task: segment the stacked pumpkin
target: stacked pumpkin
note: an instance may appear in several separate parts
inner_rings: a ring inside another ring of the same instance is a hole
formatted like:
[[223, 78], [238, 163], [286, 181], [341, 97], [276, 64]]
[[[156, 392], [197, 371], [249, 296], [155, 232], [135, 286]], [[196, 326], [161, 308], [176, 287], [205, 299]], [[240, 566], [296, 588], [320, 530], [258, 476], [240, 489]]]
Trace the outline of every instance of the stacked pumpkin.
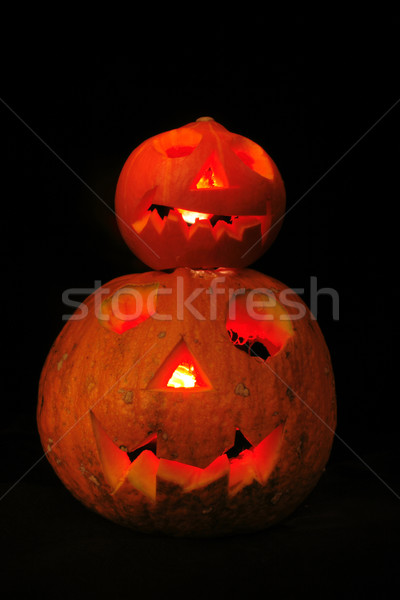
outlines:
[[276, 165], [261, 147], [244, 137], [230, 132], [208, 117], [154, 137], [134, 149], [123, 167], [116, 189], [116, 212], [121, 233], [130, 248], [152, 271], [120, 277], [106, 284], [89, 297], [62, 330], [48, 356], [41, 376], [37, 417], [41, 441], [51, 465], [71, 493], [87, 507], [116, 522], [146, 532], [161, 532], [173, 535], [206, 536], [258, 530], [281, 520], [295, 509], [317, 484], [330, 454], [336, 421], [336, 402], [330, 356], [319, 326], [300, 297], [280, 282], [247, 267], [266, 251], [278, 233], [285, 207], [285, 189]]

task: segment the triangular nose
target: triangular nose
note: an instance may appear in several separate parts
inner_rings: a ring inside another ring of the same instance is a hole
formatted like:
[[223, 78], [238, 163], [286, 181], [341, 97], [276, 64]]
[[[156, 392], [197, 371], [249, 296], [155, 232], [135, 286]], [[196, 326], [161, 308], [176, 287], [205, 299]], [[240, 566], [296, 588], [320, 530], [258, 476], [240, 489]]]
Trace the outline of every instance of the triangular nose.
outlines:
[[149, 383], [147, 389], [172, 391], [177, 388], [197, 391], [210, 390], [212, 387], [207, 377], [201, 368], [198, 362], [189, 349], [183, 339], [176, 346], [159, 368]]
[[205, 162], [194, 179], [190, 187], [191, 190], [214, 189], [221, 189], [229, 187], [229, 182], [224, 168], [216, 152], [213, 152], [209, 158]]

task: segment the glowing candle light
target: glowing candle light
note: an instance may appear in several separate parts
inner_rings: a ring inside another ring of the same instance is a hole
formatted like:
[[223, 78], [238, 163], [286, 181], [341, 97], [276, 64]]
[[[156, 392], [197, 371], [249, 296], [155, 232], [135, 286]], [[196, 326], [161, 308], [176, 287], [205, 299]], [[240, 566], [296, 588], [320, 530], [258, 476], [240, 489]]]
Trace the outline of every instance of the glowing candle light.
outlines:
[[196, 220], [203, 220], [207, 219], [213, 215], [209, 214], [203, 213], [189, 211], [181, 209], [178, 209], [186, 223], [190, 224], [194, 224]]
[[182, 387], [187, 388], [196, 387], [196, 377], [194, 373], [194, 369], [193, 365], [184, 364], [180, 364], [175, 370], [167, 384], [168, 387], [173, 387], [177, 388]]

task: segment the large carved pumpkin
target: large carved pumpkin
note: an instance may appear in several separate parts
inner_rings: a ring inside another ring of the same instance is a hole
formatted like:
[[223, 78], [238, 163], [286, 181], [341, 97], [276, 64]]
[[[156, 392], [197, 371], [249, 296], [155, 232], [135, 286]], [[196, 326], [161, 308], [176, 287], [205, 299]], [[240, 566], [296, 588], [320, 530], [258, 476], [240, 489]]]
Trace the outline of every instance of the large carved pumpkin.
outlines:
[[206, 536], [261, 529], [279, 521], [296, 508], [315, 486], [329, 457], [336, 420], [335, 392], [330, 357], [321, 332], [302, 300], [281, 283], [253, 270], [194, 270], [182, 268], [171, 273], [157, 272], [129, 275], [115, 279], [89, 297], [63, 329], [50, 352], [42, 372], [37, 415], [41, 441], [54, 470], [74, 496], [91, 509], [116, 522], [145, 532], [163, 532], [174, 535]]
[[115, 208], [121, 233], [130, 249], [147, 265], [154, 269], [166, 269], [184, 266], [193, 267], [245, 267], [252, 263], [267, 250], [279, 232], [285, 207], [285, 189], [279, 172], [274, 162], [259, 145], [240, 135], [232, 133], [210, 118], [201, 118], [195, 122], [155, 136], [145, 141], [131, 153], [122, 169], [116, 189]]

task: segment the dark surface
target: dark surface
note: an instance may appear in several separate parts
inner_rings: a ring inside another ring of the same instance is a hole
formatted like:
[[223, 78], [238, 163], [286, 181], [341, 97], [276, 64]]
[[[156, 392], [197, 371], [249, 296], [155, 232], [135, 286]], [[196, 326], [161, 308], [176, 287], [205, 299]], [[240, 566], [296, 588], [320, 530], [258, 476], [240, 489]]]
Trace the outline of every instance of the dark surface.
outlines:
[[[296, 598], [301, 591], [312, 596], [357, 598], [369, 593], [374, 597], [384, 597], [398, 581], [399, 500], [356, 460], [344, 459], [332, 464], [307, 502], [282, 524], [261, 533], [210, 540], [185, 540], [139, 534], [115, 525], [88, 511], [72, 498], [66, 490], [46, 472], [45, 464], [40, 465], [2, 501], [0, 533], [6, 542], [2, 581], [14, 595], [23, 590], [45, 592], [45, 597], [71, 597], [74, 592], [129, 597], [138, 589], [148, 589], [147, 597], [155, 598], [160, 594], [184, 594], [196, 592], [241, 596], [257, 589], [286, 598]], [[398, 468], [387, 455], [368, 455], [368, 462], [389, 482], [393, 482], [393, 470]]]
[[[57, 37], [26, 46], [5, 61], [1, 94], [3, 210], [2, 261], [2, 379], [4, 387], [1, 427], [1, 469], [0, 534], [3, 551], [1, 581], [10, 598], [20, 591], [38, 591], [45, 597], [108, 596], [130, 598], [146, 590], [146, 597], [200, 593], [230, 597], [277, 594], [284, 598], [297, 598], [300, 592], [312, 597], [385, 597], [398, 582], [400, 504], [398, 433], [397, 359], [398, 218], [393, 212], [398, 205], [399, 124], [400, 104], [390, 110], [400, 96], [391, 23], [375, 19], [326, 32], [323, 27], [306, 50], [303, 18], [297, 22], [300, 40], [286, 36], [277, 50], [258, 30], [246, 30], [251, 43], [243, 44], [242, 22], [215, 35], [215, 43], [223, 41], [220, 52], [200, 35], [185, 54], [187, 65], [173, 59], [173, 36], [168, 36], [169, 60], [146, 62], [135, 47], [114, 55], [104, 43], [105, 55], [65, 43]], [[317, 277], [318, 288], [334, 288], [340, 297], [340, 318], [335, 321], [329, 297], [320, 298], [317, 317], [331, 352], [338, 392], [338, 435], [325, 475], [309, 499], [286, 522], [259, 534], [216, 540], [176, 540], [133, 533], [92, 514], [71, 497], [52, 472], [40, 448], [35, 421], [37, 384], [46, 354], [64, 322], [61, 316], [71, 311], [62, 301], [62, 293], [70, 288], [89, 288], [118, 276], [148, 269], [132, 256], [119, 235], [111, 208], [118, 175], [129, 153], [146, 138], [209, 114], [223, 125], [258, 142], [274, 158], [286, 184], [288, 210], [280, 235], [267, 255], [251, 266], [296, 288], [305, 288], [304, 299], [310, 301], [310, 277]], [[240, 48], [232, 49], [232, 40], [241, 39]]]

